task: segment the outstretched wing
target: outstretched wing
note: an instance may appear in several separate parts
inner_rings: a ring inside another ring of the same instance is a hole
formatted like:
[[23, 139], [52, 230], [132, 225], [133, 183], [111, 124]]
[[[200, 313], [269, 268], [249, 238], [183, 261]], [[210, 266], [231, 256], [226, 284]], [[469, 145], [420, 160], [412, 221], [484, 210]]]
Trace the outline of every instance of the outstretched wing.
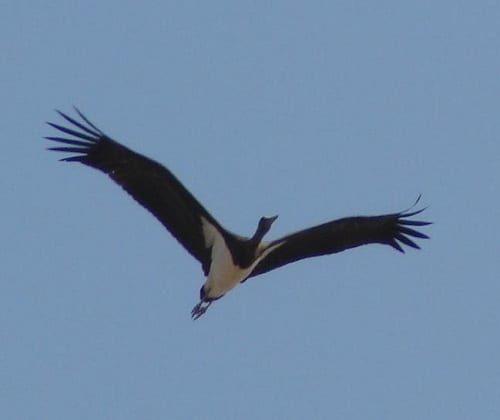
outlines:
[[48, 124], [69, 137], [46, 137], [46, 139], [57, 142], [64, 146], [48, 148], [54, 151], [75, 153], [77, 154], [60, 160], [70, 162], [79, 162], [104, 172], [131, 195], [138, 202], [152, 213], [168, 230], [203, 266], [203, 270], [207, 273], [210, 265], [210, 240], [204, 236], [204, 224], [209, 223], [221, 232], [225, 231], [208, 212], [169, 170], [156, 162], [137, 153], [120, 144], [106, 135], [83, 115], [79, 110], [75, 109], [82, 121], [78, 121], [61, 112], [57, 111], [72, 127], [70, 128], [49, 122]]
[[432, 223], [408, 219], [426, 209], [422, 209], [417, 211], [396, 213], [387, 215], [363, 217], [352, 217], [336, 220], [307, 229], [293, 233], [271, 242], [269, 246], [272, 250], [259, 262], [249, 277], [255, 276], [302, 259], [336, 253], [352, 248], [368, 244], [376, 243], [388, 245], [399, 251], [404, 253], [403, 245], [418, 249], [420, 248], [412, 238], [420, 238], [425, 239], [429, 237], [414, 228], [424, 226]]

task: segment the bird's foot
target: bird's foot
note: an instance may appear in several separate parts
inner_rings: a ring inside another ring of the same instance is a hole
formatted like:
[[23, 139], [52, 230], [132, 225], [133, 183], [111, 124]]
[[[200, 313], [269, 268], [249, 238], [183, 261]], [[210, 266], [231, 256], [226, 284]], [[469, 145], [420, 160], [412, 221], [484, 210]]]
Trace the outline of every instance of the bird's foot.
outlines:
[[208, 301], [201, 301], [195, 305], [191, 312], [192, 320], [196, 320], [202, 316], [207, 310], [211, 304], [212, 303], [211, 301], [207, 302]]

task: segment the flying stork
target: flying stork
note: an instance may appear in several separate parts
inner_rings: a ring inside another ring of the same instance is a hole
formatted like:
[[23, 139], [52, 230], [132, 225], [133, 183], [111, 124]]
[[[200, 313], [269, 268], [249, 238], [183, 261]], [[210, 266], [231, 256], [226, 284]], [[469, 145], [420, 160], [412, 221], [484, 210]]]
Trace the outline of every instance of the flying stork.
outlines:
[[205, 313], [209, 306], [237, 285], [250, 278], [302, 259], [335, 253], [363, 245], [375, 243], [388, 245], [404, 254], [403, 244], [416, 249], [420, 248], [411, 238], [427, 239], [428, 236], [415, 229], [431, 223], [409, 219], [425, 210], [410, 210], [386, 215], [342, 218], [292, 233], [271, 241], [262, 241], [278, 216], [260, 218], [255, 233], [250, 237], [234, 234], [223, 227], [166, 167], [125, 147], [105, 134], [75, 107], [79, 120], [57, 111], [69, 125], [65, 126], [49, 122], [50, 126], [63, 133], [64, 137], [50, 136], [45, 138], [63, 145], [48, 148], [53, 151], [77, 154], [60, 160], [68, 162], [78, 162], [97, 169], [105, 173], [155, 216], [192, 256], [200, 262], [206, 279], [200, 290], [200, 299], [191, 312], [192, 318], [197, 319]]

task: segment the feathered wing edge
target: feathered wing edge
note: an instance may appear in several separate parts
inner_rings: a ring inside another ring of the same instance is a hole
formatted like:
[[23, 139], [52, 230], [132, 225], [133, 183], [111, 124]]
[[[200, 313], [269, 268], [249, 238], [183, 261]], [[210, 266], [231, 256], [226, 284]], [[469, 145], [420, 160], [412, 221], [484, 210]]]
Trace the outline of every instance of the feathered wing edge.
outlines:
[[398, 221], [396, 225], [397, 231], [391, 241], [386, 243], [401, 253], [405, 253], [404, 249], [399, 242], [415, 249], [421, 249], [419, 245], [414, 242], [411, 238], [429, 239], [429, 236], [419, 231], [408, 227], [409, 226], [413, 226], [418, 227], [430, 225], [432, 222], [419, 221], [413, 220], [408, 220], [408, 218], [414, 216], [423, 212], [427, 208], [424, 208], [416, 211], [397, 214]]
[[47, 124], [61, 132], [75, 137], [81, 140], [69, 139], [64, 137], [54, 136], [46, 136], [45, 139], [68, 145], [72, 147], [51, 147], [47, 150], [62, 152], [79, 153], [80, 155], [63, 158], [59, 160], [68, 162], [77, 161], [81, 162], [86, 154], [92, 146], [95, 145], [103, 138], [113, 141], [108, 137], [90, 121], [87, 118], [78, 108], [74, 107], [74, 109], [78, 114], [88, 125], [88, 127], [58, 110], [55, 111], [67, 121], [81, 130], [82, 132], [77, 131], [48, 121]]

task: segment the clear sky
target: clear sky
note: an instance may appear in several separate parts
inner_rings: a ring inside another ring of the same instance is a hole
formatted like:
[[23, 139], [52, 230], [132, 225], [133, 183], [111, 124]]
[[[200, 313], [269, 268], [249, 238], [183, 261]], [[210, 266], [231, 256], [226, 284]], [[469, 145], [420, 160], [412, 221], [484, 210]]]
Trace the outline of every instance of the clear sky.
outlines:
[[[500, 195], [500, 3], [496, 1], [210, 1], [118, 1], [72, 2], [53, 0], [4, 2], [1, 8], [0, 43], [1, 176], [0, 321], [0, 418], [5, 419], [364, 419], [500, 419]], [[102, 174], [78, 164], [60, 163], [41, 138], [55, 133], [44, 121], [59, 121], [55, 108], [71, 113], [74, 103], [106, 132], [128, 146], [167, 165], [226, 227], [241, 234], [252, 234], [261, 215], [280, 215], [268, 238], [320, 222], [351, 215], [381, 214], [406, 209], [422, 192], [423, 219], [436, 222], [425, 230], [433, 239], [419, 242], [423, 249], [401, 255], [388, 247], [373, 245], [333, 256], [300, 262], [246, 282], [211, 307], [206, 316], [194, 323], [189, 316], [204, 279], [199, 264], [180, 247], [156, 220]]]

